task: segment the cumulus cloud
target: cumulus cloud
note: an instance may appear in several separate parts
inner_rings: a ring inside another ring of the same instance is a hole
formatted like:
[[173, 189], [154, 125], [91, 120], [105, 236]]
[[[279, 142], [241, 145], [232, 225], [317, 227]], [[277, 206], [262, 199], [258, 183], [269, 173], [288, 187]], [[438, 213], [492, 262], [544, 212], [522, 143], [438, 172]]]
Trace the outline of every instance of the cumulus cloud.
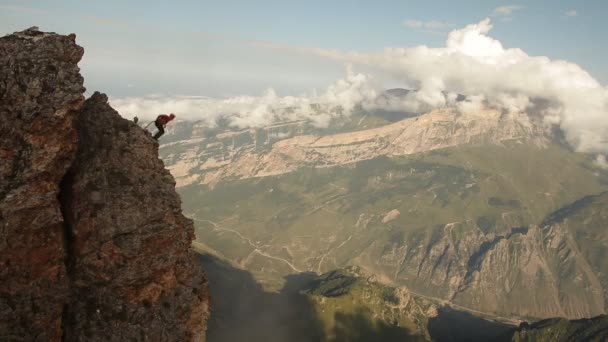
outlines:
[[508, 112], [535, 112], [546, 117], [545, 121], [560, 125], [571, 145], [581, 152], [608, 152], [608, 90], [576, 64], [561, 60], [553, 60], [544, 56], [531, 56], [518, 48], [505, 48], [502, 43], [488, 35], [492, 27], [491, 20], [487, 19], [450, 32], [444, 47], [436, 48], [421, 46], [410, 48], [388, 48], [378, 53], [345, 52], [333, 50], [309, 49], [308, 53], [346, 62], [371, 66], [383, 69], [404, 83], [410, 85], [421, 93], [418, 97], [428, 104], [438, 104], [447, 103], [449, 94], [457, 93], [478, 97], [467, 105], [473, 105], [482, 95], [484, 105], [500, 108]]
[[275, 90], [271, 89], [266, 90], [262, 96], [241, 96], [226, 98], [217, 98], [182, 96], [161, 96], [155, 95], [143, 97], [117, 98], [110, 99], [113, 107], [126, 117], [137, 115], [144, 119], [154, 119], [158, 113], [176, 113], [181, 119], [205, 121], [208, 125], [213, 126], [220, 118], [227, 119], [231, 126], [239, 128], [254, 127], [259, 127], [282, 121], [307, 120], [319, 127], [326, 127], [332, 118], [349, 115], [357, 105], [373, 103], [381, 91], [380, 85], [376, 84], [366, 75], [353, 72], [352, 68], [348, 66], [345, 78], [332, 84], [321, 94], [311, 94], [304, 96], [279, 96]]
[[[562, 60], [553, 60], [544, 56], [530, 56], [521, 49], [504, 47], [501, 42], [488, 35], [493, 26], [489, 18], [450, 32], [443, 47], [420, 46], [408, 48], [389, 48], [377, 53], [348, 52], [315, 48], [292, 47], [265, 42], [264, 47], [314, 55], [355, 65], [361, 65], [381, 70], [406, 87], [418, 90], [399, 97], [378, 96], [383, 90], [369, 75], [358, 74], [349, 70], [345, 79], [332, 84], [324, 93], [298, 97], [279, 96], [273, 89], [258, 97], [247, 96], [224, 99], [194, 98], [137, 98], [113, 100], [113, 104], [123, 113], [154, 113], [172, 111], [192, 119], [203, 118], [212, 122], [219, 117], [228, 116], [236, 127], [258, 126], [279, 120], [307, 119], [320, 126], [326, 125], [333, 116], [347, 115], [358, 105], [368, 109], [378, 108], [421, 113], [439, 107], [452, 106], [464, 113], [474, 112], [484, 107], [498, 108], [507, 113], [517, 114], [524, 113], [533, 114], [548, 125], [559, 125], [568, 142], [578, 151], [602, 154], [608, 154], [608, 90], [578, 65]], [[457, 94], [467, 94], [466, 101], [456, 101]]]
[[501, 6], [494, 9], [493, 14], [493, 15], [498, 16], [508, 16], [512, 14], [514, 12], [522, 9], [524, 7], [517, 5], [504, 5], [506, 6]]

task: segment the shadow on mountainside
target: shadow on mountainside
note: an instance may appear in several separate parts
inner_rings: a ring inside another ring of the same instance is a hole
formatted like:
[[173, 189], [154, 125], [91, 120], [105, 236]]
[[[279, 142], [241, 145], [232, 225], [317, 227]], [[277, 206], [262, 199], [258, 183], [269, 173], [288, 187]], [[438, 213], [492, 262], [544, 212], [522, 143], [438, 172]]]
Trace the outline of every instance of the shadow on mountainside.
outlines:
[[299, 290], [305, 281], [312, 276], [308, 274], [289, 276], [285, 278], [285, 285], [280, 292], [265, 292], [261, 285], [257, 282], [249, 272], [234, 267], [228, 263], [208, 254], [202, 254], [200, 259], [208, 277], [212, 309], [212, 313], [208, 324], [207, 337], [207, 342], [258, 341], [295, 341], [323, 341], [324, 332], [323, 325], [317, 316], [312, 303], [307, 296], [300, 294]]
[[448, 308], [441, 308], [436, 317], [429, 319], [428, 329], [431, 336], [434, 341], [448, 342], [465, 341], [473, 342], [480, 341], [495, 341], [499, 342], [504, 341], [511, 341], [511, 336], [516, 329], [515, 326], [487, 320], [465, 312], [452, 310]]
[[208, 278], [211, 299], [212, 311], [208, 325], [207, 342], [260, 341], [276, 342], [291, 341], [297, 342], [312, 341], [330, 341], [334, 342], [359, 341], [410, 341], [419, 339], [409, 335], [408, 330], [379, 321], [374, 322], [362, 311], [352, 313], [335, 313], [334, 325], [327, 333], [331, 336], [326, 336], [326, 327], [317, 314], [310, 297], [300, 292], [308, 288], [317, 275], [313, 273], [302, 273], [285, 277], [285, 284], [279, 292], [266, 292], [249, 272], [234, 267], [228, 263], [210, 254], [201, 254], [200, 260]]
[[[422, 336], [412, 336], [407, 329], [379, 320], [373, 320], [363, 307], [349, 313], [337, 312], [333, 318], [333, 326], [329, 327], [319, 317], [311, 297], [301, 292], [313, 286], [318, 277], [315, 273], [303, 273], [286, 276], [283, 288], [278, 292], [266, 292], [248, 271], [236, 268], [230, 264], [210, 254], [201, 254], [199, 258], [208, 277], [212, 309], [207, 332], [207, 342], [258, 341], [278, 342], [287, 341], [301, 342], [316, 341], [345, 342], [387, 341], [423, 341]], [[436, 317], [429, 319], [428, 329], [433, 341], [449, 342], [462, 341], [509, 341], [516, 327], [480, 318], [465, 312], [442, 308]]]

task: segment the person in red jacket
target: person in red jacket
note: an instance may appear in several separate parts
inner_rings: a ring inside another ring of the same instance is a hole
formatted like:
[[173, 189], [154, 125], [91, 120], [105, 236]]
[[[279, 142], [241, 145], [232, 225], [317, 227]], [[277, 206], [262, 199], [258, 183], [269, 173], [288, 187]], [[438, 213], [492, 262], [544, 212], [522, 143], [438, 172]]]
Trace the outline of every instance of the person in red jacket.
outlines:
[[175, 114], [171, 113], [169, 115], [163, 114], [161, 114], [156, 118], [155, 123], [156, 128], [157, 126], [158, 132], [152, 137], [156, 140], [164, 134], [164, 128], [168, 122], [169, 122], [175, 118]]

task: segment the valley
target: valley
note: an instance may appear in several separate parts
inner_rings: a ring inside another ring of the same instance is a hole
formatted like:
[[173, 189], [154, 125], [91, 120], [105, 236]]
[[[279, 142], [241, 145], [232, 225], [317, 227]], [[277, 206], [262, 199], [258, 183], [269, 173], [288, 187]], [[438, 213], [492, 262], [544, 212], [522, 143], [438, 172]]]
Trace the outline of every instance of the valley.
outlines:
[[[533, 120], [490, 112], [459, 116], [447, 109], [391, 122], [369, 114], [355, 115], [322, 131], [300, 122], [255, 130], [254, 139], [247, 133], [193, 134], [190, 140], [185, 136], [161, 146], [161, 154], [176, 179], [186, 215], [194, 220], [197, 239], [220, 257], [249, 272], [270, 292], [283, 288], [285, 276], [309, 272], [319, 275], [346, 267], [356, 267], [385, 285], [406, 289], [411, 295], [443, 307], [514, 324], [551, 317], [584, 318], [606, 313], [606, 277], [602, 255], [608, 251], [608, 238], [602, 230], [608, 221], [602, 208], [607, 205], [604, 194], [579, 204], [581, 198], [608, 190], [608, 173], [594, 165], [592, 156], [574, 152], [556, 136]], [[356, 122], [367, 120], [368, 128], [356, 131]]]

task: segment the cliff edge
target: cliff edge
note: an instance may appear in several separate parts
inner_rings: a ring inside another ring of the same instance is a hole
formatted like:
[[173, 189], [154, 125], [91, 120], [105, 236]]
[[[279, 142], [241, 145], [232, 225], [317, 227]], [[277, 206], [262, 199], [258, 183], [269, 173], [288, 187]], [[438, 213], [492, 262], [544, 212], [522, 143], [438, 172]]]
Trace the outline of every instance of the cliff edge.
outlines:
[[77, 65], [84, 51], [75, 42], [75, 35], [64, 36], [32, 28], [0, 38], [0, 268], [0, 340], [81, 341], [155, 340], [174, 341], [204, 341], [209, 305], [206, 279], [194, 260], [190, 245], [194, 237], [192, 222], [182, 215], [174, 180], [158, 156], [158, 145], [137, 125], [120, 117], [109, 105], [105, 95], [96, 93], [85, 102], [83, 82]]

